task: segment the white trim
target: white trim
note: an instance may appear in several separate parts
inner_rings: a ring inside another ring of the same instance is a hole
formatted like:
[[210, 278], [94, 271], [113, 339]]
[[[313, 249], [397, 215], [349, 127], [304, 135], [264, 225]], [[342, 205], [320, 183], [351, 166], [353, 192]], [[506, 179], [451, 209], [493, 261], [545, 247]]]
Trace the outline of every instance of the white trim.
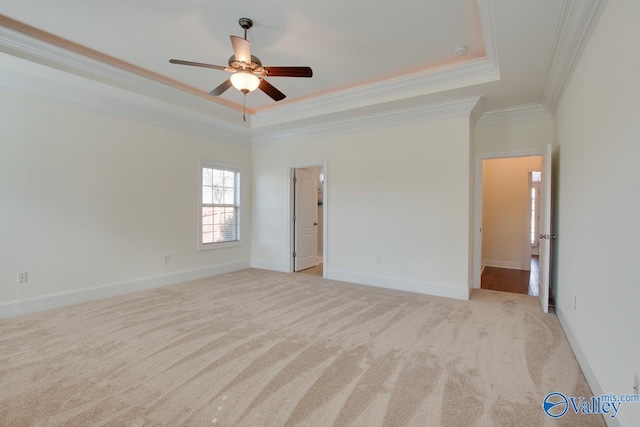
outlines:
[[486, 126], [504, 124], [522, 121], [547, 120], [553, 119], [551, 114], [542, 104], [530, 104], [500, 110], [486, 111], [478, 122], [476, 126]]
[[0, 303], [0, 318], [5, 318], [67, 306], [144, 290], [151, 289], [222, 274], [249, 268], [250, 262], [246, 260], [237, 262], [171, 273], [162, 275], [152, 276], [114, 283], [39, 296]]
[[475, 158], [475, 176], [474, 219], [474, 226], [473, 230], [474, 234], [473, 267], [474, 267], [473, 276], [474, 282], [473, 287], [478, 290], [481, 286], [482, 252], [482, 211], [483, 205], [482, 200], [483, 184], [482, 180], [483, 168], [483, 160], [487, 159], [520, 157], [539, 156], [544, 156], [546, 152], [542, 149], [531, 149], [529, 150], [523, 150], [499, 152], [476, 153]]
[[604, 10], [608, 0], [562, 0], [561, 12], [554, 38], [552, 51], [551, 51], [544, 82], [544, 86], [541, 98], [544, 106], [552, 113], [565, 88]]
[[381, 104], [454, 89], [497, 81], [500, 77], [499, 73], [490, 62], [485, 59], [471, 63], [425, 73], [409, 75], [371, 85], [362, 86], [319, 98], [314, 100], [288, 104], [273, 110], [257, 113], [251, 117], [251, 128], [256, 130], [289, 122]]
[[341, 134], [349, 131], [368, 130], [394, 126], [399, 126], [431, 120], [465, 116], [469, 116], [483, 96], [474, 96], [435, 104], [423, 105], [417, 107], [392, 110], [387, 110], [383, 112], [367, 114], [356, 118], [335, 119], [331, 120], [327, 119], [320, 123], [303, 125], [299, 127], [265, 131], [255, 130], [251, 139], [254, 146], [268, 145], [273, 143], [286, 142], [306, 137], [323, 137]]
[[486, 59], [498, 73], [499, 78], [499, 63], [497, 43], [497, 33], [495, 21], [494, 2], [493, 0], [477, 0], [479, 18], [481, 25], [485, 50]]
[[[575, 357], [591, 389], [593, 396], [598, 396], [611, 392], [603, 387], [603, 383], [593, 369], [590, 361], [572, 330], [567, 319], [556, 304], [555, 313], [562, 328], [573, 351]], [[609, 427], [627, 426], [628, 424], [624, 417], [623, 411], [619, 411], [615, 419], [605, 415], [604, 419]]]
[[436, 296], [451, 298], [462, 300], [468, 300], [470, 296], [471, 290], [468, 286], [461, 287], [435, 283], [412, 279], [369, 275], [333, 269], [327, 272], [326, 278], [328, 279], [379, 287]]
[[251, 267], [259, 269], [275, 271], [279, 272], [288, 273], [290, 272], [288, 263], [280, 263], [271, 261], [263, 260], [251, 259]]
[[509, 269], [520, 270], [528, 270], [528, 268], [523, 268], [523, 263], [514, 261], [494, 260], [483, 260], [483, 267], [492, 267]]

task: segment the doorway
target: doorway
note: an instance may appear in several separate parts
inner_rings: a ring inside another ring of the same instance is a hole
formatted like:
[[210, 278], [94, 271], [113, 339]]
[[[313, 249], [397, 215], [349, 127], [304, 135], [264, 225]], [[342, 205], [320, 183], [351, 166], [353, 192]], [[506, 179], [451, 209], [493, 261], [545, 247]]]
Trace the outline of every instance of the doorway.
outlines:
[[474, 287], [533, 295], [539, 295], [540, 277], [538, 268], [537, 247], [538, 216], [540, 196], [538, 188], [532, 193], [532, 187], [540, 187], [532, 182], [540, 176], [532, 173], [541, 169], [544, 152], [529, 151], [520, 153], [478, 154], [476, 158], [476, 226], [474, 252]]
[[291, 256], [290, 271], [310, 275], [325, 276], [327, 262], [327, 225], [326, 202], [327, 197], [326, 184], [325, 164], [320, 163], [307, 165], [296, 165], [290, 167], [290, 234]]
[[[486, 259], [483, 255], [483, 235], [485, 231], [483, 221], [483, 201], [484, 193], [483, 189], [484, 161], [488, 159], [504, 159], [516, 157], [524, 157], [541, 156], [541, 172], [540, 193], [539, 250], [538, 292], [541, 306], [544, 313], [549, 312], [549, 303], [551, 244], [551, 239], [555, 238], [551, 231], [552, 221], [551, 214], [552, 152], [551, 144], [547, 144], [544, 149], [536, 150], [526, 150], [511, 152], [477, 153], [475, 157], [474, 172], [475, 177], [474, 206], [473, 257], [473, 287], [477, 289], [481, 288], [481, 276], [483, 268], [487, 268]], [[525, 232], [529, 227], [523, 228], [522, 235], [526, 234]], [[531, 265], [529, 261], [525, 260], [524, 263]], [[524, 209], [529, 210], [525, 203]], [[527, 241], [526, 236], [522, 244]]]

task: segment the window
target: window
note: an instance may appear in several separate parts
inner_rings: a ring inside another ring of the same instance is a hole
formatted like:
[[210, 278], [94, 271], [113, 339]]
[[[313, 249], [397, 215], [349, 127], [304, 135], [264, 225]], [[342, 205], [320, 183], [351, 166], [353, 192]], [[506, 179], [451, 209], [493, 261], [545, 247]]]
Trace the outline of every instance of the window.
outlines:
[[200, 218], [199, 249], [210, 249], [222, 247], [240, 241], [240, 171], [236, 169], [206, 164], [201, 164]]
[[539, 213], [538, 215], [539, 205], [540, 186], [541, 176], [541, 171], [532, 171], [531, 174], [530, 202], [531, 218], [531, 243], [532, 247], [537, 247], [538, 243]]

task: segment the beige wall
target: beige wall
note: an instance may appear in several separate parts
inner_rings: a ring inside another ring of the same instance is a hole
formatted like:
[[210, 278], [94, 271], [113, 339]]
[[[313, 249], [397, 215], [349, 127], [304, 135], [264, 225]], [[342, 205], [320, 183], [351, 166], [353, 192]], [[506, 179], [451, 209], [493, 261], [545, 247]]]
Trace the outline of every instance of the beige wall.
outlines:
[[484, 265], [498, 267], [526, 270], [530, 270], [530, 240], [529, 211], [530, 207], [529, 184], [529, 171], [541, 168], [541, 156], [512, 158], [488, 159], [483, 161], [482, 257]]
[[[0, 118], [2, 133], [0, 148], [0, 237], [0, 302], [18, 301], [40, 296], [76, 291], [80, 289], [124, 283], [237, 263], [249, 264], [251, 231], [250, 196], [250, 148], [206, 139], [30, 95], [2, 91], [0, 98]], [[197, 223], [198, 159], [227, 162], [243, 167], [242, 210], [244, 246], [204, 252], [197, 252]], [[16, 284], [16, 273], [28, 271], [28, 283], [21, 285]], [[171, 263], [162, 264], [163, 254], [171, 254]]]
[[[287, 179], [292, 164], [327, 160], [325, 197], [328, 213], [325, 224], [328, 230], [328, 257], [325, 261], [329, 277], [361, 283], [392, 287], [427, 293], [444, 294], [460, 298], [468, 298], [469, 270], [469, 228], [470, 178], [469, 117], [462, 117], [403, 126], [354, 132], [330, 137], [310, 138], [292, 143], [253, 147], [253, 244], [252, 261], [254, 266], [288, 271], [290, 252]], [[382, 258], [382, 264], [375, 263], [378, 257]]]
[[543, 151], [547, 145], [554, 143], [554, 122], [552, 118], [547, 120], [515, 121], [507, 123], [477, 126], [475, 133], [475, 152], [480, 153], [503, 152], [513, 152], [535, 150]]
[[[640, 28], [636, 20], [640, 14], [640, 2], [633, 0], [609, 1], [558, 106], [556, 154], [559, 174], [555, 212], [558, 220], [555, 229], [558, 238], [554, 262], [557, 272], [554, 283], [558, 314], [574, 344], [574, 350], [596, 395], [603, 393], [632, 394], [633, 374], [640, 374], [640, 332], [638, 328], [640, 308], [640, 282], [638, 278], [638, 243], [640, 239], [640, 175], [637, 168], [640, 155], [640, 83], [638, 76], [640, 57], [637, 53]], [[618, 416], [619, 425], [640, 426], [640, 403], [623, 403]]]

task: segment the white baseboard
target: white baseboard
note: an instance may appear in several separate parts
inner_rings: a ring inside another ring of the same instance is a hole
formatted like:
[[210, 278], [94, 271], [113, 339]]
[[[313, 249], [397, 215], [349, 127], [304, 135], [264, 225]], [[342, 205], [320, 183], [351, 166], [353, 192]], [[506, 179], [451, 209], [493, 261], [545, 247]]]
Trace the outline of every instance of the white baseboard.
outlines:
[[254, 268], [269, 270], [281, 272], [288, 273], [290, 272], [288, 264], [262, 260], [251, 260], [251, 267]]
[[451, 298], [463, 300], [468, 300], [472, 290], [467, 287], [457, 287], [427, 282], [418, 280], [379, 276], [367, 275], [339, 270], [329, 269], [325, 278], [329, 279], [380, 287], [424, 294]]
[[523, 268], [522, 263], [520, 262], [509, 261], [495, 260], [483, 260], [483, 267], [493, 267], [510, 269], [521, 270], [529, 270], [529, 265], [527, 268]]
[[[555, 310], [556, 315], [565, 334], [569, 342], [575, 356], [591, 389], [594, 396], [598, 396], [609, 393], [609, 390], [605, 390], [600, 380], [592, 368], [588, 359], [576, 337], [571, 329], [567, 320], [558, 306], [556, 305]], [[625, 422], [623, 413], [620, 411], [615, 419], [608, 416], [603, 417], [606, 423], [610, 427], [619, 427], [629, 425]], [[590, 396], [584, 396], [586, 399]]]
[[249, 260], [203, 268], [183, 271], [162, 275], [142, 278], [126, 281], [62, 292], [4, 302], [0, 303], [0, 319], [72, 305], [99, 299], [111, 297], [144, 290], [166, 286], [183, 282], [222, 274], [248, 268], [250, 265]]

